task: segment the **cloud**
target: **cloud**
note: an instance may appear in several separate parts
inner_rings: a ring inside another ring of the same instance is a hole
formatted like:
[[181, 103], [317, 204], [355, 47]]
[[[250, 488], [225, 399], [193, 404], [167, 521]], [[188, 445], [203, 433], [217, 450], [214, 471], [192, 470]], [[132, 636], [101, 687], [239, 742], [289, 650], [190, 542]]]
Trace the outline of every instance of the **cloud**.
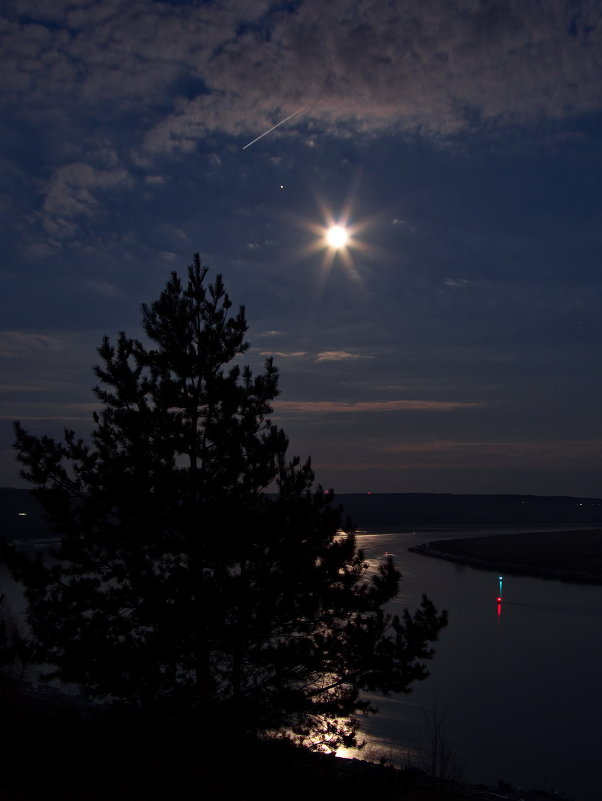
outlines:
[[0, 357], [24, 357], [42, 351], [58, 352], [65, 350], [65, 343], [60, 339], [49, 335], [41, 334], [26, 333], [17, 331], [0, 331]]
[[446, 287], [457, 288], [463, 287], [472, 282], [465, 279], [459, 279], [447, 278], [444, 283]]
[[86, 163], [68, 163], [56, 170], [47, 185], [42, 212], [44, 227], [48, 234], [61, 237], [71, 235], [76, 229], [75, 220], [80, 217], [94, 217], [101, 209], [97, 194], [130, 184], [131, 179], [127, 171], [121, 168], [107, 169], [100, 169]]
[[255, 27], [244, 28], [220, 47], [219, 52], [201, 67], [208, 93], [183, 102], [151, 132], [145, 146], [154, 151], [189, 150], [195, 139], [216, 128], [237, 136], [242, 130], [262, 130], [301, 105], [307, 106], [299, 122], [317, 120], [334, 132], [377, 132], [386, 128], [447, 134], [471, 127], [475, 120], [513, 124], [545, 117], [557, 118], [601, 108], [599, 86], [602, 64], [601, 9], [584, 3], [547, 2], [544, 7], [516, 0], [481, 2], [472, 0], [444, 5], [433, 0], [417, 4], [408, 0], [390, 6], [375, 1], [352, 5], [341, 0], [328, 3], [306, 0], [293, 13], [276, 10]]
[[480, 462], [491, 457], [497, 461], [513, 461], [546, 463], [561, 461], [566, 463], [573, 462], [577, 463], [584, 459], [599, 460], [602, 443], [598, 440], [522, 441], [479, 441], [473, 442], [445, 440], [424, 442], [382, 445], [382, 452], [389, 454], [403, 454], [407, 456], [433, 455], [440, 459], [444, 457], [456, 463], [469, 463]]
[[345, 351], [321, 351], [316, 356], [315, 361], [318, 362], [347, 361], [351, 361], [363, 359], [369, 359], [373, 358], [372, 356], [353, 353]]
[[24, 402], [19, 403], [19, 408], [16, 414], [12, 405], [5, 404], [10, 407], [5, 409], [4, 404], [0, 402], [0, 422], [12, 422], [17, 418], [21, 422], [30, 422], [51, 421], [65, 423], [81, 422], [92, 417], [93, 412], [98, 411], [98, 404], [90, 403], [67, 403], [63, 402], [55, 403]]
[[350, 402], [328, 401], [275, 401], [274, 406], [275, 411], [279, 413], [305, 414], [344, 413], [358, 413], [421, 411], [450, 411], [480, 406], [483, 404], [472, 402], [440, 401], [407, 400], [393, 400], [389, 401], [370, 401]]
[[[12, 2], [0, 28], [0, 44], [4, 52], [3, 103], [22, 112], [44, 109], [53, 115], [59, 104], [75, 113], [98, 110], [112, 118], [126, 111], [150, 109], [143, 147], [150, 153], [188, 152], [207, 132], [258, 133], [304, 104], [307, 108], [298, 122], [316, 121], [334, 131], [374, 132], [387, 128], [446, 134], [471, 127], [476, 120], [510, 123], [584, 113], [601, 107], [602, 11], [597, 3], [555, 0], [535, 4], [517, 0], [400, 1], [396, 3], [305, 0], [291, 8], [266, 1], [229, 0], [208, 4], [149, 3], [144, 0], [103, 0], [76, 5], [62, 0], [44, 3]], [[159, 110], [171, 96], [174, 104], [165, 115]]]
[[51, 393], [55, 391], [64, 389], [64, 382], [50, 379], [42, 380], [35, 376], [29, 381], [24, 378], [22, 383], [12, 383], [8, 382], [3, 384], [2, 389], [3, 393], [18, 395], [22, 395], [26, 393]]
[[79, 107], [106, 101], [118, 104], [116, 109], [149, 106], [172, 87], [177, 79], [185, 74], [198, 76], [198, 70], [208, 63], [216, 49], [236, 36], [237, 26], [264, 12], [268, 2], [255, 0], [252, 12], [245, 10], [246, 2], [222, 2], [214, 4], [190, 4], [150, 3], [145, 0], [93, 0], [84, 4], [62, 0], [42, 3], [38, 0], [20, 0], [10, 3], [0, 29], [0, 39], [6, 58], [5, 100], [17, 102], [23, 90], [27, 89], [30, 103], [49, 108], [57, 96]]

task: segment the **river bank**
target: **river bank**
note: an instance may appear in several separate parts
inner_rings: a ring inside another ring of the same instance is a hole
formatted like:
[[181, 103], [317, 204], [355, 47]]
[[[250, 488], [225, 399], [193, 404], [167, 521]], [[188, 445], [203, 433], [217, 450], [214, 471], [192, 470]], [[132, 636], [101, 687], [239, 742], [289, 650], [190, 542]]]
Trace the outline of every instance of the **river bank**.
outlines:
[[558, 801], [559, 795], [542, 789], [518, 789], [503, 781], [492, 787], [434, 778], [415, 768], [399, 769], [383, 758], [380, 763], [313, 752], [284, 739], [262, 738], [250, 735], [235, 737], [216, 722], [207, 729], [198, 719], [183, 719], [159, 713], [155, 715], [111, 706], [91, 706], [50, 686], [43, 689], [0, 673], [0, 799], [10, 801], [193, 801], [201, 792], [217, 801], [251, 801], [260, 796], [265, 801], [279, 801], [284, 796], [291, 801], [304, 801], [310, 796], [317, 801], [365, 801], [366, 796], [376, 801]]
[[480, 569], [493, 570], [503, 573], [558, 580], [571, 583], [602, 584], [602, 529], [552, 532], [536, 532], [490, 535], [479, 537], [437, 540], [411, 547], [407, 550], [414, 553], [455, 562]]

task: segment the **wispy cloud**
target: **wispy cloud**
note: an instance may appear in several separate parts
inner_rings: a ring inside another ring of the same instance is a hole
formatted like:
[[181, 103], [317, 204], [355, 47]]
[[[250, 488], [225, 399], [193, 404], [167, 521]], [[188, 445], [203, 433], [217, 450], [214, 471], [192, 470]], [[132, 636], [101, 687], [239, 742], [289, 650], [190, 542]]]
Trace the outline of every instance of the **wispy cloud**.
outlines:
[[[366, 359], [371, 359], [375, 357], [367, 354], [360, 354], [342, 350], [330, 351], [321, 351], [313, 355], [307, 351], [285, 351], [287, 350], [271, 351], [264, 350], [259, 352], [261, 356], [273, 356], [279, 358], [294, 358], [309, 357], [314, 363], [335, 362], [351, 362]], [[269, 332], [259, 336], [276, 336], [282, 333], [275, 331]]]
[[319, 362], [350, 361], [365, 359], [369, 359], [374, 358], [370, 355], [360, 354], [342, 350], [338, 350], [334, 351], [321, 351], [316, 356], [314, 361]]
[[42, 351], [50, 351], [55, 352], [64, 350], [65, 344], [60, 338], [49, 335], [43, 334], [28, 333], [16, 331], [0, 331], [0, 357], [24, 357]]
[[328, 401], [277, 401], [274, 405], [275, 410], [280, 413], [305, 414], [358, 413], [422, 411], [429, 412], [450, 411], [481, 406], [482, 404], [474, 402], [440, 401], [408, 400], [393, 400], [389, 401], [368, 401], [350, 402]]
[[23, 422], [30, 421], [55, 421], [68, 423], [89, 421], [94, 411], [98, 410], [99, 404], [91, 402], [73, 403], [47, 403], [26, 401], [19, 404], [18, 408], [3, 409], [4, 404], [0, 404], [0, 421], [9, 422], [18, 419]]
[[46, 187], [46, 194], [43, 206], [43, 222], [45, 230], [53, 236], [70, 236], [76, 229], [76, 219], [82, 217], [91, 217], [97, 214], [102, 207], [98, 199], [98, 194], [132, 183], [130, 176], [124, 168], [100, 169], [86, 163], [70, 163], [56, 170]]
[[566, 462], [576, 462], [588, 456], [598, 460], [602, 447], [602, 441], [598, 440], [523, 441], [482, 441], [439, 440], [435, 441], [383, 445], [382, 452], [389, 454], [402, 454], [408, 456], [432, 455], [438, 458], [444, 457], [462, 463], [485, 459], [491, 457], [497, 460], [519, 460], [523, 462], [555, 462], [559, 460]]
[[254, 338], [271, 338], [283, 336], [285, 332], [278, 330], [273, 329], [271, 330], [267, 330], [262, 332], [258, 332], [254, 334]]
[[461, 279], [447, 278], [444, 283], [446, 287], [456, 288], [463, 287], [470, 283], [467, 279]]

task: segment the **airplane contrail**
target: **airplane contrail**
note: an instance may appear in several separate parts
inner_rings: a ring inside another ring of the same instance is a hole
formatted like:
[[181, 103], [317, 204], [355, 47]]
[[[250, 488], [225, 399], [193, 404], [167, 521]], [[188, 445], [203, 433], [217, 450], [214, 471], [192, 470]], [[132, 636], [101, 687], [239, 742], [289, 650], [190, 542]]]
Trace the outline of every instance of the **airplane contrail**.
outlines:
[[278, 127], [302, 111], [306, 107], [303, 106], [297, 110], [260, 135], [243, 147], [242, 150], [244, 150], [248, 148], [255, 143]]

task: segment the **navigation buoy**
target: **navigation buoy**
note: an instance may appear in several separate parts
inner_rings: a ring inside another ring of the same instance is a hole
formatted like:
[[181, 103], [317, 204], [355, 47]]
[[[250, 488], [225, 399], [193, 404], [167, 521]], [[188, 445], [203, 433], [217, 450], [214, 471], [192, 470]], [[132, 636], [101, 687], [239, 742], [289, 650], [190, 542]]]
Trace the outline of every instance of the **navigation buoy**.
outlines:
[[503, 580], [503, 576], [498, 576], [499, 584], [499, 593], [496, 600], [497, 602], [497, 610], [498, 618], [501, 617], [502, 600], [503, 598], [502, 594]]

